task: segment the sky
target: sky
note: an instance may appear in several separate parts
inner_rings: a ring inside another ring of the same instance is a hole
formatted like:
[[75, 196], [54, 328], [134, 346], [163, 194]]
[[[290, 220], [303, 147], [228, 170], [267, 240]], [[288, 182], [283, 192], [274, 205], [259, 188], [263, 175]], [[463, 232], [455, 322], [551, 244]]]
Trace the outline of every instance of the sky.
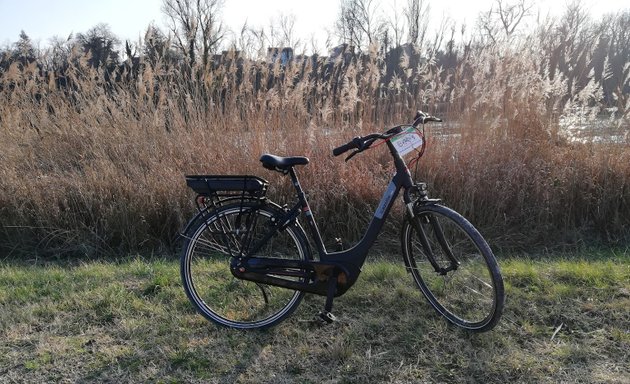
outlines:
[[[36, 46], [45, 47], [54, 36], [66, 39], [70, 34], [85, 32], [99, 23], [107, 23], [114, 34], [124, 41], [138, 42], [144, 35], [147, 27], [151, 22], [165, 30], [166, 21], [161, 10], [162, 0], [0, 0], [0, 48], [18, 40], [20, 31], [24, 30]], [[326, 31], [332, 31], [334, 22], [338, 14], [340, 0], [318, 0], [312, 1], [290, 0], [225, 0], [222, 12], [222, 20], [231, 30], [238, 31], [246, 21], [251, 26], [261, 26], [268, 27], [279, 14], [294, 15], [296, 22], [296, 34], [305, 42], [310, 41], [312, 35], [322, 46], [326, 39]], [[432, 20], [435, 27], [445, 15], [460, 23], [464, 21], [469, 25], [473, 24], [480, 12], [489, 9], [494, 0], [429, 0]], [[627, 0], [582, 0], [583, 4], [596, 17], [630, 7]], [[569, 0], [540, 0], [539, 6], [544, 13], [549, 6], [552, 14], [559, 14]], [[383, 11], [390, 12], [394, 9], [402, 9], [407, 0], [375, 0]]]

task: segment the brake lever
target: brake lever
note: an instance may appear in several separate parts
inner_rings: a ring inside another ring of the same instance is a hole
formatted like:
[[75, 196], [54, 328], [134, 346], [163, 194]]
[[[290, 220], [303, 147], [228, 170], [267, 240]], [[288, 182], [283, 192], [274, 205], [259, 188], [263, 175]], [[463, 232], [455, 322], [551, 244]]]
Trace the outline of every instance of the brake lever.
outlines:
[[360, 149], [358, 149], [353, 152], [347, 157], [346, 156], [345, 162], [347, 162], [353, 157], [357, 154], [363, 151]]

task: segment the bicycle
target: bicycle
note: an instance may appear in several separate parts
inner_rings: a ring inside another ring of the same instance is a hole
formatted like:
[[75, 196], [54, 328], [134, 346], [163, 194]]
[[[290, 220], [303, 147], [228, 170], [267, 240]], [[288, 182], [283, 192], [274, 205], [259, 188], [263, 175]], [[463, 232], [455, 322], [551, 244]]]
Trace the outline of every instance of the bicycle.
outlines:
[[[439, 199], [429, 198], [427, 184], [413, 181], [403, 155], [411, 151], [416, 153], [415, 162], [423, 155], [426, 145], [424, 125], [429, 122], [442, 122], [439, 118], [418, 111], [411, 125], [400, 125], [383, 132], [355, 138], [333, 150], [333, 155], [338, 156], [352, 150], [346, 161], [369, 148], [376, 142], [386, 144], [393, 159], [396, 171], [385, 191], [363, 238], [350, 249], [340, 249], [330, 252], [326, 249], [305, 193], [300, 184], [295, 167], [309, 164], [309, 159], [301, 156], [286, 157], [264, 154], [260, 159], [263, 167], [289, 176], [296, 193], [297, 202], [291, 208], [274, 203], [266, 197], [268, 181], [255, 176], [197, 175], [187, 176], [187, 185], [197, 192], [198, 213], [181, 233], [185, 241], [181, 258], [181, 276], [186, 294], [198, 312], [210, 321], [224, 326], [243, 329], [271, 327], [286, 319], [299, 305], [306, 292], [327, 297], [319, 318], [328, 323], [335, 319], [331, 312], [334, 298], [343, 295], [357, 280], [368, 254], [401, 190], [406, 210], [401, 233], [402, 254], [405, 267], [430, 304], [451, 323], [474, 332], [489, 331], [499, 322], [504, 304], [504, 285], [497, 261], [486, 241], [473, 225], [457, 212], [441, 204]], [[300, 216], [304, 217], [318, 256], [314, 258], [305, 232], [299, 220]]]

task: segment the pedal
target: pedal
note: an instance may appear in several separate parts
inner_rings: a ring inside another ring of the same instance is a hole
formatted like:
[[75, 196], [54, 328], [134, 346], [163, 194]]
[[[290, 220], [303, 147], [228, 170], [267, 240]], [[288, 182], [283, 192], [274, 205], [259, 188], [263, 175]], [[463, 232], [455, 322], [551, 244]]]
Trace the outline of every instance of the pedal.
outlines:
[[330, 324], [336, 321], [337, 320], [335, 316], [330, 312], [322, 311], [321, 310], [318, 314], [319, 319], [324, 321], [325, 323]]

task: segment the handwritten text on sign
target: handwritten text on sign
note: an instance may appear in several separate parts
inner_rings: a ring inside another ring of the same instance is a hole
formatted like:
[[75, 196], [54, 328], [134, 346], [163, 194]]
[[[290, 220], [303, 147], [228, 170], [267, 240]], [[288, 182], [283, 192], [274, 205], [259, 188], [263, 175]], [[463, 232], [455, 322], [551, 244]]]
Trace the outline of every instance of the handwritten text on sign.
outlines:
[[391, 139], [392, 144], [394, 145], [400, 155], [403, 156], [409, 153], [415, 149], [420, 148], [423, 144], [423, 139], [420, 133], [413, 127], [411, 126], [396, 136]]

